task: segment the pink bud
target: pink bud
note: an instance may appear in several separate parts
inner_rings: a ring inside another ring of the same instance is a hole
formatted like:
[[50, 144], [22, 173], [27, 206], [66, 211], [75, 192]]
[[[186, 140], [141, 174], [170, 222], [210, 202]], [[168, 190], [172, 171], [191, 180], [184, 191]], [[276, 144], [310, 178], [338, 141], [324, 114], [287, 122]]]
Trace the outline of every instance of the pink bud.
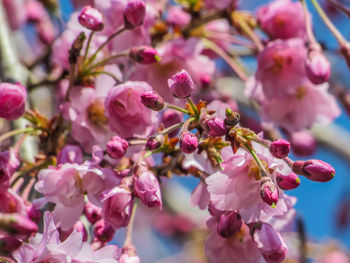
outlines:
[[335, 174], [335, 169], [329, 164], [320, 160], [314, 159], [310, 159], [312, 160], [302, 161], [295, 161], [292, 168], [295, 173], [299, 174], [304, 176], [310, 180], [320, 182], [327, 182], [331, 180], [334, 176]]
[[162, 145], [164, 140], [164, 136], [162, 135], [156, 135], [158, 136], [154, 136], [150, 137], [146, 143], [146, 148], [147, 150], [151, 150], [152, 151], [157, 149]]
[[113, 238], [115, 233], [115, 229], [110, 225], [106, 223], [103, 219], [101, 219], [94, 225], [94, 229], [93, 231], [95, 239], [104, 243], [106, 243], [112, 241]]
[[217, 230], [218, 234], [225, 238], [227, 238], [231, 237], [235, 234], [241, 229], [242, 225], [242, 221], [241, 217], [237, 212], [233, 211], [232, 211], [221, 215], [219, 221], [217, 228]]
[[130, 245], [128, 246], [123, 247], [123, 252], [118, 262], [121, 263], [140, 263], [140, 259], [136, 253], [134, 246]]
[[148, 108], [157, 111], [159, 111], [163, 109], [165, 104], [164, 105], [164, 101], [162, 98], [157, 92], [153, 91], [147, 91], [141, 94], [141, 100], [142, 104], [146, 106]]
[[188, 73], [184, 70], [182, 70], [174, 75], [170, 78], [168, 80], [168, 85], [170, 90], [175, 97], [182, 99], [189, 97], [194, 89], [194, 85], [193, 81]]
[[115, 136], [107, 143], [106, 148], [107, 152], [109, 156], [116, 159], [120, 158], [124, 156], [127, 150], [129, 145], [127, 141], [123, 139], [118, 136]]
[[278, 189], [270, 177], [263, 177], [263, 179], [261, 181], [261, 186], [260, 193], [262, 200], [266, 203], [271, 206], [275, 206], [277, 204], [279, 196]]
[[134, 177], [134, 187], [137, 194], [137, 195], [144, 204], [148, 207], [158, 207], [162, 210], [162, 202], [160, 189], [158, 181], [154, 174], [146, 167], [142, 165], [140, 165], [136, 167]]
[[152, 64], [157, 62], [160, 61], [160, 58], [156, 49], [153, 48], [148, 46], [143, 46], [139, 47], [134, 47], [130, 49], [129, 53], [129, 57], [136, 62], [142, 64]]
[[123, 13], [124, 19], [124, 24], [125, 28], [130, 30], [143, 24], [145, 18], [146, 12], [146, 7], [143, 1], [137, 0], [133, 0], [128, 3]]
[[129, 223], [133, 207], [133, 196], [130, 190], [125, 188], [122, 186], [118, 187], [118, 186], [112, 189], [107, 191], [103, 193], [102, 204], [102, 214], [104, 219], [106, 223], [110, 224], [116, 229], [127, 226]]
[[292, 173], [291, 173], [287, 175], [283, 175], [279, 173], [277, 173], [277, 177], [276, 178], [277, 184], [281, 189], [286, 190], [291, 190], [297, 188], [300, 184], [300, 180], [298, 176], [296, 174]]
[[[0, 253], [3, 254], [7, 254], [15, 250], [21, 246], [22, 244], [23, 243], [19, 240], [13, 237], [9, 236], [5, 236], [1, 238], [0, 239]], [[4, 262], [1, 259], [0, 257], [0, 262]]]
[[0, 117], [8, 120], [12, 120], [17, 119], [22, 116], [25, 110], [25, 102], [27, 94], [25, 87], [19, 83], [13, 84], [4, 82], [0, 84]]
[[36, 206], [34, 205], [32, 205], [28, 207], [27, 210], [28, 217], [34, 222], [38, 224], [40, 221], [42, 214], [40, 210], [41, 209], [36, 208]]
[[[167, 128], [171, 126], [174, 125], [183, 121], [183, 117], [182, 114], [177, 111], [170, 109], [168, 109], [163, 112], [162, 121], [166, 129]], [[176, 130], [168, 134], [170, 138], [176, 136], [178, 130]]]
[[88, 202], [85, 204], [84, 213], [87, 219], [91, 224], [95, 224], [96, 222], [102, 218], [101, 212], [102, 210], [100, 207], [96, 206], [89, 202]]
[[309, 54], [307, 60], [306, 58], [305, 66], [306, 74], [310, 81], [315, 84], [321, 84], [328, 81], [331, 71], [331, 67], [329, 62], [322, 52], [316, 50], [312, 50]]
[[287, 247], [285, 243], [280, 234], [276, 231], [268, 224], [264, 223], [260, 223], [253, 231], [253, 240], [266, 261], [269, 262], [278, 263], [283, 261], [287, 253]]
[[270, 147], [270, 151], [272, 155], [276, 158], [280, 158], [281, 159], [288, 156], [290, 149], [290, 143], [287, 141], [283, 139], [279, 139], [271, 143]]
[[189, 132], [185, 132], [181, 134], [180, 139], [180, 147], [183, 152], [189, 154], [193, 153], [197, 148], [198, 146], [198, 138], [193, 134]]
[[186, 26], [191, 20], [191, 15], [183, 10], [180, 6], [172, 6], [168, 8], [167, 23], [181, 27], [182, 27]]
[[100, 31], [102, 30], [104, 26], [103, 17], [100, 11], [90, 6], [85, 6], [82, 10], [78, 17], [79, 23], [83, 26], [91, 30], [96, 31]]
[[1, 212], [0, 217], [0, 228], [10, 234], [18, 234], [29, 235], [33, 233], [38, 231], [38, 226], [32, 221], [26, 217], [23, 216], [19, 214], [2, 214]]
[[295, 154], [299, 156], [309, 156], [313, 154], [315, 152], [316, 148], [316, 141], [314, 137], [310, 132], [306, 131], [302, 131], [298, 132], [295, 132], [291, 134], [290, 139], [291, 147], [294, 153]]
[[20, 162], [18, 158], [18, 151], [13, 148], [11, 148], [7, 151], [1, 152], [0, 155], [0, 190], [7, 190], [9, 187], [10, 179], [12, 175], [20, 165]]
[[36, 23], [36, 28], [39, 39], [45, 44], [50, 44], [54, 41], [55, 35], [55, 29], [53, 25], [51, 20], [49, 18], [45, 18], [47, 19], [42, 20], [38, 23]]
[[224, 120], [218, 117], [214, 117], [206, 122], [209, 132], [207, 133], [211, 136], [216, 137], [220, 137], [225, 135], [226, 133], [225, 125]]
[[58, 154], [57, 159], [57, 164], [71, 163], [75, 163], [80, 164], [83, 162], [83, 153], [81, 147], [77, 145], [73, 145], [67, 144], [62, 148]]
[[31, 0], [27, 2], [25, 8], [26, 8], [27, 18], [29, 21], [34, 22], [38, 22], [42, 20], [43, 18], [43, 17], [47, 16], [45, 9], [41, 3], [35, 0]]

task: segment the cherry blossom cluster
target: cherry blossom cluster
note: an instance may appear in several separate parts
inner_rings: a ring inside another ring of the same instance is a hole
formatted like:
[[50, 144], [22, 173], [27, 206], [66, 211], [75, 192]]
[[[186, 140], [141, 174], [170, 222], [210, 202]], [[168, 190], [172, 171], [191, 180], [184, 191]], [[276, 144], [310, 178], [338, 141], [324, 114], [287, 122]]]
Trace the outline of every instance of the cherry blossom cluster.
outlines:
[[[241, 263], [277, 263], [294, 256], [288, 235], [294, 229], [296, 198], [286, 193], [302, 184], [300, 177], [316, 182], [329, 182], [335, 175], [335, 168], [319, 159], [293, 160], [289, 157], [291, 150], [298, 156], [311, 156], [317, 144], [309, 130], [314, 124], [329, 125], [341, 112], [334, 95], [329, 90], [331, 65], [313, 33], [311, 16], [305, 1], [275, 0], [257, 8], [255, 14], [241, 9], [239, 0], [204, 0], [171, 2], [146, 0], [109, 0], [73, 1], [75, 9], [61, 32], [53, 17], [57, 12], [56, 1], [4, 0], [3, 4], [11, 29], [15, 31], [29, 23], [35, 26], [37, 60], [23, 62], [31, 75], [25, 83], [7, 78], [0, 85], [0, 118], [12, 124], [25, 120], [25, 127], [1, 132], [0, 142], [4, 149], [0, 154], [0, 259], [17, 263], [44, 262], [101, 262], [137, 263], [141, 261], [133, 241], [133, 223], [143, 217], [136, 212], [140, 206], [150, 212], [159, 214], [159, 231], [186, 234], [196, 225], [175, 223], [185, 218], [167, 216], [170, 209], [164, 193], [173, 176], [197, 178], [198, 182], [188, 201], [196, 209], [206, 210], [207, 237], [203, 245], [207, 261], [214, 263], [236, 262]], [[244, 94], [249, 102], [243, 107], [238, 100], [219, 85], [219, 79], [225, 74], [240, 79], [240, 85], [228, 87], [230, 91], [244, 87]], [[50, 89], [53, 110], [46, 112], [37, 109], [42, 101], [31, 94], [38, 86]], [[250, 77], [240, 57], [245, 53], [256, 58], [257, 70]], [[120, 248], [112, 243], [117, 230], [126, 228], [125, 242]], [[29, 138], [34, 136], [36, 152], [29, 159], [24, 154]], [[346, 61], [350, 56], [350, 46], [339, 44]], [[260, 120], [248, 116], [245, 106], [256, 112]], [[220, 61], [225, 62], [233, 72], [226, 73]]]

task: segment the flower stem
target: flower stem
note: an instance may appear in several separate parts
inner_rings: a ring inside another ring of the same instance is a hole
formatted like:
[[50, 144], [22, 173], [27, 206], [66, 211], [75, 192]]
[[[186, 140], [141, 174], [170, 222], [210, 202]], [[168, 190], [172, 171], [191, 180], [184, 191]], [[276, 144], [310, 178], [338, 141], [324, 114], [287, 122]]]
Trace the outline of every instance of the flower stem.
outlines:
[[110, 61], [114, 59], [126, 56], [128, 56], [129, 50], [125, 51], [124, 51], [108, 57], [100, 61], [86, 69], [85, 72], [90, 72], [91, 70], [100, 66], [102, 66], [106, 64]]
[[188, 98], [186, 99], [192, 109], [195, 114], [197, 118], [199, 118], [199, 114], [196, 106], [192, 100], [191, 98]]
[[0, 137], [0, 143], [1, 145], [2, 141], [12, 136], [13, 136], [23, 133], [28, 133], [33, 132], [36, 130], [32, 127], [28, 127], [28, 128], [12, 130], [12, 131], [6, 133], [1, 136]]
[[259, 167], [260, 168], [262, 177], [267, 177], [268, 175], [267, 171], [266, 170], [258, 156], [257, 156], [255, 151], [251, 146], [249, 143], [245, 143], [245, 147], [249, 152], [252, 156]]
[[93, 36], [95, 32], [96, 31], [91, 31], [91, 33], [89, 35], [87, 45], [85, 51], [85, 53], [83, 59], [83, 63], [85, 63], [85, 61], [86, 61], [89, 49]]
[[125, 31], [126, 31], [126, 28], [124, 27], [118, 30], [107, 38], [107, 39], [97, 50], [88, 61], [88, 64], [94, 61], [94, 60], [99, 52], [109, 43], [112, 39]]
[[180, 128], [184, 125], [185, 122], [180, 122], [182, 123], [178, 123], [171, 126], [161, 131], [160, 134], [165, 135], [172, 132], [172, 131], [176, 130]]
[[340, 46], [342, 46], [346, 45], [347, 41], [334, 25], [323, 10], [319, 4], [317, 0], [311, 0], [312, 3], [315, 8], [326, 25], [334, 36], [338, 42]]
[[126, 238], [123, 246], [128, 246], [132, 244], [132, 237], [133, 225], [135, 217], [136, 211], [138, 204], [138, 203], [139, 202], [135, 201], [132, 212], [129, 224], [128, 223], [127, 229]]
[[166, 103], [165, 107], [167, 108], [176, 110], [189, 115], [190, 114], [187, 110], [177, 106], [175, 105], [171, 105], [173, 104]]
[[319, 46], [319, 45], [315, 37], [313, 32], [312, 27], [310, 16], [308, 12], [307, 5], [305, 0], [301, 0], [302, 5], [305, 19], [305, 23], [307, 35], [309, 42], [309, 44]]
[[231, 57], [227, 54], [225, 50], [224, 50], [213, 42], [208, 39], [204, 38], [202, 38], [203, 41], [206, 46], [213, 51], [219, 55], [232, 69], [238, 76], [240, 78], [244, 81], [246, 81], [248, 80], [248, 76], [247, 75]]

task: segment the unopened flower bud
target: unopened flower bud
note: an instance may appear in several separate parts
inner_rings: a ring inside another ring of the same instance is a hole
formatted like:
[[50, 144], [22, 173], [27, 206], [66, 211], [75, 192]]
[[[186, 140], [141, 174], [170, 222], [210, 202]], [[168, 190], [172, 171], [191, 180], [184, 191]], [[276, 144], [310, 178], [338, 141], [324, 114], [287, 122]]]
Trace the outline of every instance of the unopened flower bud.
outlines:
[[[3, 256], [3, 254], [7, 254], [15, 250], [21, 246], [22, 244], [23, 243], [19, 240], [13, 237], [9, 236], [5, 236], [1, 238], [0, 239], [0, 252]], [[1, 261], [2, 263], [1, 259], [0, 257], [0, 263]]]
[[41, 211], [34, 205], [32, 205], [27, 208], [27, 212], [29, 219], [31, 219], [33, 222], [38, 223], [39, 223], [42, 215]]
[[317, 50], [314, 50], [310, 51], [305, 63], [305, 66], [306, 74], [310, 81], [315, 84], [321, 84], [328, 81], [331, 71], [331, 67], [329, 62], [323, 53]]
[[232, 211], [221, 215], [219, 221], [217, 228], [217, 230], [218, 234], [225, 238], [227, 238], [231, 237], [235, 234], [241, 229], [242, 225], [242, 221], [241, 217], [237, 212], [233, 211]]
[[108, 224], [102, 219], [101, 218], [94, 226], [93, 232], [94, 234], [94, 238], [103, 243], [106, 243], [112, 241], [113, 238], [115, 233], [115, 230], [112, 225]]
[[275, 184], [270, 177], [263, 177], [263, 178], [261, 181], [261, 186], [260, 193], [262, 200], [266, 203], [271, 206], [275, 206], [277, 204], [279, 196], [278, 189]]
[[57, 159], [57, 164], [71, 163], [75, 163], [80, 164], [83, 162], [83, 153], [81, 147], [77, 145], [72, 145], [68, 144], [62, 148], [58, 154]]
[[225, 113], [225, 124], [227, 128], [233, 127], [237, 125], [239, 123], [240, 119], [240, 115], [236, 112], [232, 111], [232, 109], [228, 108], [226, 108]]
[[96, 222], [102, 218], [101, 212], [102, 210], [100, 207], [96, 206], [89, 202], [88, 201], [85, 205], [84, 209], [84, 213], [87, 219], [92, 225], [96, 223]]
[[163, 99], [157, 92], [153, 91], [147, 91], [141, 94], [141, 102], [148, 108], [157, 111], [159, 111], [163, 109], [165, 104]]
[[271, 143], [270, 147], [270, 151], [272, 155], [276, 158], [282, 159], [283, 158], [288, 156], [290, 149], [290, 143], [287, 141], [283, 139], [278, 139]]
[[120, 186], [115, 187], [112, 189], [107, 191], [102, 194], [102, 215], [104, 219], [108, 224], [112, 225], [114, 229], [118, 229], [126, 226], [129, 224], [133, 207], [134, 202], [132, 193], [128, 187], [127, 189], [127, 183], [128, 177], [124, 177], [122, 181]]
[[25, 87], [19, 83], [13, 84], [4, 82], [0, 84], [0, 117], [8, 120], [12, 120], [17, 119], [22, 116], [25, 110], [25, 104], [27, 93]]
[[106, 146], [106, 150], [109, 156], [115, 159], [116, 159], [120, 158], [124, 156], [127, 150], [129, 145], [127, 141], [123, 139], [118, 136], [114, 136], [107, 144]]
[[225, 135], [226, 133], [225, 125], [224, 120], [218, 117], [214, 117], [214, 118], [207, 121], [206, 124], [208, 128], [209, 131], [208, 132], [209, 135], [215, 137], [220, 137]]
[[128, 3], [123, 13], [124, 19], [124, 24], [125, 28], [130, 30], [143, 24], [144, 22], [145, 17], [146, 13], [146, 7], [143, 1], [139, 0], [133, 0]]
[[104, 25], [103, 21], [103, 17], [100, 11], [90, 6], [85, 6], [82, 10], [78, 17], [79, 23], [83, 26], [91, 30], [96, 31], [100, 31], [103, 29]]
[[192, 92], [194, 89], [194, 85], [193, 81], [188, 73], [184, 70], [182, 70], [174, 75], [170, 78], [168, 80], [168, 85], [170, 90], [175, 97], [182, 99], [184, 99], [190, 96], [191, 96]]
[[136, 253], [135, 247], [131, 245], [130, 245], [123, 247], [122, 253], [121, 257], [120, 257], [118, 262], [121, 263], [140, 263], [140, 259]]
[[295, 173], [299, 174], [304, 176], [310, 180], [320, 182], [327, 182], [331, 180], [334, 176], [335, 174], [335, 169], [329, 164], [320, 160], [314, 159], [310, 159], [312, 160], [302, 161], [295, 161], [293, 164], [292, 168]]
[[134, 188], [140, 200], [148, 207], [158, 207], [162, 210], [162, 202], [160, 189], [158, 181], [154, 174], [146, 167], [142, 165], [136, 167], [134, 177]]
[[284, 190], [291, 190], [297, 188], [300, 184], [300, 179], [296, 174], [292, 173], [291, 173], [287, 175], [283, 175], [279, 173], [277, 173], [276, 180], [279, 187]]
[[273, 229], [271, 225], [264, 223], [259, 223], [258, 226], [254, 228], [252, 237], [260, 252], [264, 258], [268, 262], [282, 262], [286, 256], [288, 250], [286, 245], [280, 234], [275, 230]]
[[164, 136], [162, 135], [158, 135], [150, 137], [146, 143], [146, 148], [147, 150], [151, 150], [152, 151], [157, 149], [163, 144]]
[[134, 47], [130, 49], [129, 53], [129, 57], [136, 62], [142, 64], [152, 64], [157, 62], [161, 59], [156, 49], [153, 48], [148, 46], [142, 46], [140, 47]]
[[181, 134], [180, 139], [180, 149], [185, 153], [190, 154], [194, 152], [197, 149], [198, 145], [198, 138], [193, 134], [189, 132], [185, 132]]
[[33, 233], [38, 231], [38, 226], [32, 221], [26, 217], [19, 214], [15, 214], [13, 213], [9, 214], [5, 214], [1, 213], [0, 216], [0, 229], [5, 231], [10, 234], [18, 234], [29, 235]]
[[306, 131], [300, 131], [298, 132], [294, 132], [291, 134], [289, 139], [291, 144], [291, 148], [293, 152], [293, 153], [299, 156], [309, 156], [313, 154], [315, 152], [317, 145], [316, 141], [314, 137], [310, 132]]

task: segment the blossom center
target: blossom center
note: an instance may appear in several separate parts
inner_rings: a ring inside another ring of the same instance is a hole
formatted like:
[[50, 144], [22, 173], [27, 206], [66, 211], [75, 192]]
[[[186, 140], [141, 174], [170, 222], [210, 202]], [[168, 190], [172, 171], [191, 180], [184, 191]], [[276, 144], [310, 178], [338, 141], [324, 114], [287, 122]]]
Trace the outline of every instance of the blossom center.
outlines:
[[91, 122], [96, 125], [101, 126], [107, 123], [108, 122], [108, 118], [104, 115], [105, 110], [104, 105], [99, 99], [97, 99], [93, 102], [92, 102], [88, 108], [88, 117]]

